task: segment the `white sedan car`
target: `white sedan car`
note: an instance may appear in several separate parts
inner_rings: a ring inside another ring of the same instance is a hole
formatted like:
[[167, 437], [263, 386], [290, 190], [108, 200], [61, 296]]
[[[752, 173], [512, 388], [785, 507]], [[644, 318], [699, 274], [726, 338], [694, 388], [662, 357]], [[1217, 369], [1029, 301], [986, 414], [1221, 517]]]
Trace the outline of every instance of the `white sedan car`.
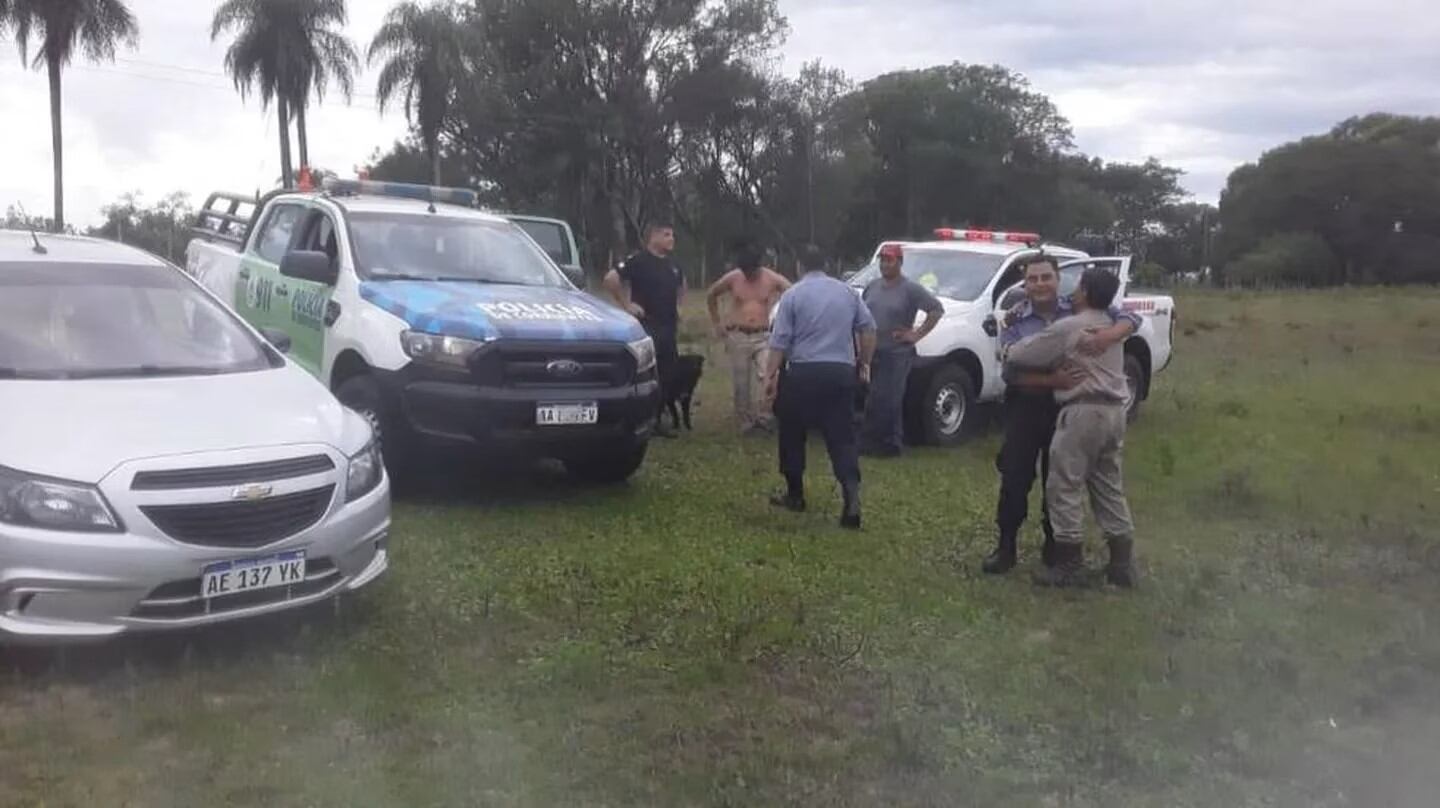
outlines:
[[283, 356], [284, 339], [269, 344], [178, 269], [137, 249], [94, 239], [0, 231], [0, 644], [98, 639], [130, 631], [197, 626], [296, 607], [364, 586], [386, 571], [390, 505], [389, 485], [368, 423]]

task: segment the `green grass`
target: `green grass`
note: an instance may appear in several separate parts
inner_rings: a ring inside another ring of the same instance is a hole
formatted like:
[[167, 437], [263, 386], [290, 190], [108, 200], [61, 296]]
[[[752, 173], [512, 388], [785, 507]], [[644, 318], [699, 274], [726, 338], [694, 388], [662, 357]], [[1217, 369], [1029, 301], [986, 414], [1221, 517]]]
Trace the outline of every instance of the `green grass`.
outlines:
[[[977, 569], [992, 537], [997, 435], [956, 450], [916, 450], [903, 460], [867, 463], [867, 530], [842, 534], [823, 452], [812, 452], [811, 515], [774, 513], [763, 502], [774, 483], [773, 445], [733, 436], [722, 352], [712, 351], [695, 434], [659, 445], [631, 485], [607, 489], [576, 488], [552, 471], [454, 480], [396, 505], [392, 574], [372, 591], [316, 612], [203, 635], [10, 658], [0, 689], [0, 805], [194, 806], [593, 805], [1361, 806], [1434, 804], [1440, 754], [1440, 461], [1440, 294], [1410, 291], [1265, 295], [1183, 292], [1176, 361], [1158, 382], [1127, 444], [1127, 472], [1145, 585], [1137, 592], [1036, 592], [1023, 575], [987, 580]], [[1028, 563], [1038, 542], [1033, 526], [1025, 537]]]

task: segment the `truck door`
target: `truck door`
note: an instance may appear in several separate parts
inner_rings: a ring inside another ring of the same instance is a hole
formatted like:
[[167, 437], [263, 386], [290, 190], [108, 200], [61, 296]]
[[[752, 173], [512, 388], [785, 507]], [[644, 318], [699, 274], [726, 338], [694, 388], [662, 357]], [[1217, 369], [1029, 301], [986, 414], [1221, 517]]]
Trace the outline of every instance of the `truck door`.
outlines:
[[[323, 367], [325, 353], [326, 313], [334, 292], [334, 287], [322, 283], [279, 275], [276, 290], [275, 327], [281, 328], [290, 336], [292, 343], [290, 358], [318, 378]], [[309, 207], [301, 221], [291, 249], [327, 253], [333, 269], [339, 267], [339, 245], [335, 222], [327, 211]]]
[[296, 227], [305, 209], [302, 205], [294, 203], [279, 203], [270, 207], [251, 241], [251, 245], [242, 256], [236, 282], [237, 286], [234, 300], [236, 311], [255, 328], [284, 328], [289, 317], [280, 317], [288, 308], [288, 299], [277, 299], [275, 293], [280, 278], [278, 265], [294, 238]]

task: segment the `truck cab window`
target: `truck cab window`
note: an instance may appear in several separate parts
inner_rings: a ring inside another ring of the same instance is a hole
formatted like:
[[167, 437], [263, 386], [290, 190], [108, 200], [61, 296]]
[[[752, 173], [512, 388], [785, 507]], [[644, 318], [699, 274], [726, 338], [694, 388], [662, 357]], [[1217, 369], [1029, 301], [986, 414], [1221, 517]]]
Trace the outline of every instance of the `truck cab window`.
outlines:
[[267, 261], [278, 264], [289, 248], [296, 224], [303, 209], [295, 205], [277, 205], [263, 224], [254, 248], [257, 255]]
[[335, 228], [332, 220], [328, 214], [318, 211], [312, 211], [309, 215], [300, 239], [297, 243], [296, 249], [308, 251], [325, 252], [333, 266], [336, 262], [338, 254], [338, 245]]

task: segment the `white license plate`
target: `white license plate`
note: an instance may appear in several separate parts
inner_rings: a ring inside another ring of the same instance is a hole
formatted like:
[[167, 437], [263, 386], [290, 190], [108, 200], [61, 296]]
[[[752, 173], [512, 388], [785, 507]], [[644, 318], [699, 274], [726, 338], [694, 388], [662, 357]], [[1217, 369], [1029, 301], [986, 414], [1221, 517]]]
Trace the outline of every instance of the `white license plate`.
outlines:
[[306, 561], [304, 551], [291, 551], [266, 557], [213, 563], [204, 567], [202, 571], [202, 596], [208, 598], [243, 592], [297, 584], [304, 581]]
[[598, 423], [598, 405], [594, 403], [542, 405], [536, 407], [536, 423], [541, 426], [558, 425], [589, 425]]

